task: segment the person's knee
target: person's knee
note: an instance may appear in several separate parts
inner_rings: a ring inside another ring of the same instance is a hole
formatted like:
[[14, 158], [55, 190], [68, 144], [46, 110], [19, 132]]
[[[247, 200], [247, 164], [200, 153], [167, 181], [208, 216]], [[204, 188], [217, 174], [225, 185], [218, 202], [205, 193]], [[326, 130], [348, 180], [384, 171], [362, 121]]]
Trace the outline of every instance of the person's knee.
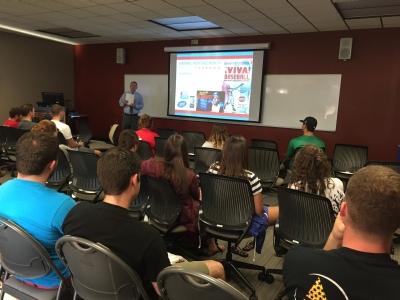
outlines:
[[220, 279], [225, 280], [225, 271], [223, 266], [220, 262], [212, 260], [205, 260], [207, 261], [203, 261], [206, 265], [208, 269], [209, 273], [210, 276], [216, 278]]

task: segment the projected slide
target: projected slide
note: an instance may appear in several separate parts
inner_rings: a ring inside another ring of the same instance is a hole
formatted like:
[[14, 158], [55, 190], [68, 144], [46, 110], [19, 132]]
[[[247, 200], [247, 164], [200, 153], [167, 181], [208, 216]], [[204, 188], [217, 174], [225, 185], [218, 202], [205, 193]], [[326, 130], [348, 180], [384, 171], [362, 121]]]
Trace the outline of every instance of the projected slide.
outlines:
[[[170, 108], [169, 113], [179, 116], [226, 119], [230, 120], [249, 121], [258, 121], [258, 115], [254, 110], [259, 109], [260, 103], [260, 92], [258, 92], [258, 99], [252, 92], [253, 78], [254, 74], [255, 51], [224, 51], [222, 52], [210, 52], [180, 53], [174, 54], [176, 59], [172, 74], [175, 80], [173, 88], [174, 92], [173, 103], [170, 102]], [[261, 84], [259, 84], [258, 90], [261, 90]], [[261, 77], [261, 70], [257, 76]]]

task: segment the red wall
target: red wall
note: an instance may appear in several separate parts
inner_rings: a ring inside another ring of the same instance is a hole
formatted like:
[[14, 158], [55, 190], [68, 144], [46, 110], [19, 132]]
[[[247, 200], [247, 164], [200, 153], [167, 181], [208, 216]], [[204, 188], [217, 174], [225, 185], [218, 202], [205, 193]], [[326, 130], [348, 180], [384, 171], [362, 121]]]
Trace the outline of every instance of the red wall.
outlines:
[[[335, 143], [361, 144], [369, 146], [369, 159], [374, 160], [396, 160], [396, 147], [400, 142], [400, 29], [387, 29], [385, 30], [364, 30], [349, 32], [328, 32], [231, 38], [204, 39], [199, 41], [200, 45], [244, 43], [271, 42], [272, 47], [267, 53], [265, 71], [269, 74], [318, 74], [341, 73], [342, 77], [338, 118], [336, 132], [317, 132], [327, 142], [329, 155], [331, 154]], [[75, 47], [75, 106], [78, 111], [89, 114], [89, 122], [96, 136], [106, 136], [111, 124], [121, 120], [121, 111], [117, 102], [124, 89], [124, 74], [169, 74], [169, 55], [162, 50], [166, 46], [189, 46], [189, 40], [143, 42], [120, 44], [84, 45]], [[228, 125], [229, 132], [242, 134], [249, 138], [261, 138], [277, 140], [282, 155], [290, 138], [300, 134], [300, 130], [239, 125]], [[208, 134], [211, 127], [210, 123], [169, 119], [156, 119], [155, 127], [175, 128], [179, 130], [199, 130]], [[339, 37], [354, 36], [352, 59], [345, 62], [337, 60]], [[115, 64], [115, 51], [116, 47], [125, 47], [127, 52], [127, 63], [123, 65]]]

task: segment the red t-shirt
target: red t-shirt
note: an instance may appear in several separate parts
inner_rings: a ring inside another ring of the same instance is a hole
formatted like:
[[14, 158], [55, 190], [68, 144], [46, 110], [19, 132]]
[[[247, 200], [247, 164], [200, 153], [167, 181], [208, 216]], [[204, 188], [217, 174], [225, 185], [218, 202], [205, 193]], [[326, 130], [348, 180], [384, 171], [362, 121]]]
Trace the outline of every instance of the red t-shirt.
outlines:
[[19, 122], [16, 121], [12, 119], [7, 119], [3, 124], [3, 126], [9, 127], [18, 128]]
[[159, 136], [156, 132], [150, 131], [152, 130], [145, 128], [143, 128], [138, 130], [137, 129], [136, 133], [141, 140], [145, 142], [149, 143], [149, 144], [153, 150], [154, 152], [155, 150], [155, 137], [159, 137]]

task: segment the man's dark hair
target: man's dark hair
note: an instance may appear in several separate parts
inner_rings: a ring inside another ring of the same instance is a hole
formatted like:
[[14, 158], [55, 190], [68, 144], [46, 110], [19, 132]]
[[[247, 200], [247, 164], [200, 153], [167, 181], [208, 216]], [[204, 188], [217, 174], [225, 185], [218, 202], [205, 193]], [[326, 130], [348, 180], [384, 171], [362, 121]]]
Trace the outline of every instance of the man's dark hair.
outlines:
[[99, 160], [97, 164], [97, 174], [105, 194], [110, 195], [120, 195], [129, 185], [131, 176], [140, 172], [140, 164], [141, 160], [137, 154], [125, 149], [116, 147], [107, 151]]
[[65, 110], [66, 109], [62, 106], [58, 104], [53, 104], [51, 108], [51, 112], [52, 116], [56, 116], [60, 114], [61, 112]]
[[13, 118], [21, 114], [21, 109], [18, 107], [13, 107], [15, 108], [11, 108], [9, 112], [9, 117], [12, 118]]
[[32, 104], [25, 104], [20, 107], [20, 111], [22, 116], [25, 117], [31, 112], [33, 111], [34, 107]]
[[40, 175], [44, 170], [47, 164], [52, 161], [57, 159], [58, 147], [58, 142], [57, 138], [45, 133], [29, 132], [23, 135], [18, 141], [16, 145], [16, 163], [17, 171], [22, 174], [27, 175]]
[[132, 129], [124, 129], [120, 134], [118, 140], [118, 147], [123, 148], [128, 150], [132, 150], [131, 149], [139, 144], [139, 140], [137, 135], [135, 131]]

